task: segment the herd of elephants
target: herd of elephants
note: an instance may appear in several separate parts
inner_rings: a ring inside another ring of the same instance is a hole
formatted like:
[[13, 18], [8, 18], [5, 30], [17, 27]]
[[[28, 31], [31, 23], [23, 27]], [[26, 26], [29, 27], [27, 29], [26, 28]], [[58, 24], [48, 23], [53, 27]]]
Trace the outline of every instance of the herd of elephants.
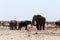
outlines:
[[[16, 29], [21, 30], [22, 26], [23, 28], [24, 26], [26, 31], [28, 26], [27, 25], [31, 24], [31, 29], [32, 27], [32, 26], [36, 26], [37, 30], [42, 30], [40, 29], [45, 30], [45, 28], [46, 18], [40, 15], [34, 15], [32, 19], [32, 21], [27, 20], [25, 21], [20, 21], [18, 24], [18, 29], [17, 26], [17, 21], [16, 20], [14, 21], [11, 20], [9, 23], [10, 25], [9, 24], [10, 30], [12, 30]], [[57, 21], [56, 20], [55, 24], [60, 26], [60, 20], [59, 22]], [[36, 21], [36, 25], [35, 23]]]

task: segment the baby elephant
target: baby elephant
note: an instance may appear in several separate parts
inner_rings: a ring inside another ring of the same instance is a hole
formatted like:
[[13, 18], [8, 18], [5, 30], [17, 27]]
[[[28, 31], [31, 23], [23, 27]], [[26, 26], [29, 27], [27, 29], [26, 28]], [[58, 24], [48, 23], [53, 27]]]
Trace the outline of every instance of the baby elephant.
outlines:
[[21, 21], [20, 23], [19, 21], [18, 27], [18, 31], [20, 28], [20, 31], [22, 27], [25, 27], [25, 30], [27, 30], [27, 25], [31, 24], [31, 21]]

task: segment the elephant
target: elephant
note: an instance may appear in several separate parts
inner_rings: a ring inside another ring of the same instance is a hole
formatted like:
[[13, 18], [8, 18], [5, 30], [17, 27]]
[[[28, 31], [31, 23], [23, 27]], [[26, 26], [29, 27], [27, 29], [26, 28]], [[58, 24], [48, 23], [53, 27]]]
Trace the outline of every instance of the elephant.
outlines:
[[24, 21], [20, 21], [18, 24], [18, 31], [20, 28], [20, 31], [22, 27], [25, 27], [25, 30], [27, 30], [27, 25], [31, 24], [31, 21], [26, 21], [28, 20]]
[[[44, 19], [46, 18], [40, 15], [34, 15], [32, 19], [32, 25], [35, 26], [36, 26], [37, 30], [41, 30], [42, 26], [44, 31], [46, 19]], [[36, 24], [33, 23], [37, 22], [36, 23]]]
[[17, 29], [17, 21], [16, 20], [12, 20], [9, 22], [10, 26], [9, 24], [10, 30]]

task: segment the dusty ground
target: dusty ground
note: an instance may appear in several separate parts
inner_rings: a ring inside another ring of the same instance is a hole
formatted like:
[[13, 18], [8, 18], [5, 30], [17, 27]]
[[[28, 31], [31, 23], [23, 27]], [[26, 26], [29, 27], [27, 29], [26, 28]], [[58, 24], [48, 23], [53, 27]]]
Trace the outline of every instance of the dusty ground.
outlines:
[[[60, 28], [50, 27], [46, 27], [45, 30], [36, 30], [36, 28], [35, 27], [26, 31], [26, 29], [25, 31], [23, 27], [22, 30], [10, 30], [9, 28], [3, 27], [5, 28], [1, 27], [0, 28], [0, 40], [60, 40]], [[47, 25], [50, 26], [52, 25]]]

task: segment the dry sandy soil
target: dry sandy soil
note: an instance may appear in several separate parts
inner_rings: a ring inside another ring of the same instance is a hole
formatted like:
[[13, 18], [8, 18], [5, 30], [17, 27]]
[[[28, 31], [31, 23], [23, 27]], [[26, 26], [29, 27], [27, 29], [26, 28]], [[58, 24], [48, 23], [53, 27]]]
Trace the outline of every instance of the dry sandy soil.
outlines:
[[[45, 30], [38, 30], [34, 27], [30, 29], [28, 28], [30, 30], [24, 30], [24, 28], [21, 29], [23, 30], [10, 30], [9, 28], [5, 27], [0, 27], [0, 40], [60, 40], [60, 28], [56, 28], [52, 25], [48, 25], [49, 27], [46, 26]], [[54, 27], [51, 27], [52, 26]]]

